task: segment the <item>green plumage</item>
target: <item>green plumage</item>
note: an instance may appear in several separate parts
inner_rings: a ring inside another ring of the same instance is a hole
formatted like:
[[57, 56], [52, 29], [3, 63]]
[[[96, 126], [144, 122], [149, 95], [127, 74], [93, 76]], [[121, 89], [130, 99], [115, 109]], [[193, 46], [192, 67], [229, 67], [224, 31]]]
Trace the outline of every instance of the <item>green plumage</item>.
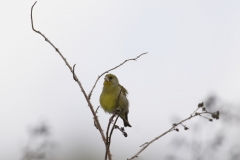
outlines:
[[[120, 109], [123, 108], [124, 108], [120, 116], [123, 120], [125, 128], [126, 126], [131, 127], [131, 126], [128, 121], [129, 103], [127, 97], [128, 92], [127, 91], [123, 86], [120, 85], [116, 76], [112, 74], [107, 74], [104, 79], [105, 79], [103, 88], [102, 92], [100, 96], [100, 102], [101, 106], [105, 112], [112, 113], [116, 112], [117, 106], [117, 101], [121, 90], [121, 92], [121, 96], [120, 94], [118, 105]], [[122, 92], [121, 89], [122, 86]]]

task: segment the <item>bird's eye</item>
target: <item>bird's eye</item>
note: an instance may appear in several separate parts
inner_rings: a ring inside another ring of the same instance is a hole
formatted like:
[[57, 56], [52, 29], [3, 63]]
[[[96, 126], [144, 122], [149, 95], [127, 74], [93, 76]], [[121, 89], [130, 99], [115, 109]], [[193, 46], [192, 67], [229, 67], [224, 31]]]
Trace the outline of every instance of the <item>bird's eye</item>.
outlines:
[[110, 79], [112, 79], [111, 75], [109, 78]]

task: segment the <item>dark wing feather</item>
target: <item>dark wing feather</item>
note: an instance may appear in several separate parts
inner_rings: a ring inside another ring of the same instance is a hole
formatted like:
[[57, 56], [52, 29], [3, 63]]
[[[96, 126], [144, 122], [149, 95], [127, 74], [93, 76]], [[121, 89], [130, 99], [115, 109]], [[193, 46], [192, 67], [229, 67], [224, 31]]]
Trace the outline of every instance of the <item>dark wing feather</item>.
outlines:
[[128, 92], [123, 86], [119, 85], [119, 87], [122, 87], [122, 93], [125, 95], [123, 96], [127, 96]]

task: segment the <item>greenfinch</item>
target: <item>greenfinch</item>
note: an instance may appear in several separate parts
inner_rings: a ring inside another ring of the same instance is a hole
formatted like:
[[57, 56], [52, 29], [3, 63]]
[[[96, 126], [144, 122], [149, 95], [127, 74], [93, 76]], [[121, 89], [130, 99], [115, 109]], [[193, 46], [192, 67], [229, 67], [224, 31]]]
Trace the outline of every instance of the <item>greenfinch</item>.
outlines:
[[[129, 106], [129, 102], [127, 98], [128, 91], [122, 86], [119, 83], [118, 79], [115, 75], [111, 74], [107, 74], [104, 79], [103, 88], [102, 92], [100, 96], [100, 102], [101, 106], [105, 112], [112, 113], [116, 113], [118, 107], [121, 111], [121, 109], [123, 109], [120, 116], [122, 119], [125, 127], [132, 127], [128, 121]], [[122, 87], [122, 91], [121, 89]], [[120, 93], [121, 91], [121, 95]], [[119, 96], [119, 100], [118, 98]]]

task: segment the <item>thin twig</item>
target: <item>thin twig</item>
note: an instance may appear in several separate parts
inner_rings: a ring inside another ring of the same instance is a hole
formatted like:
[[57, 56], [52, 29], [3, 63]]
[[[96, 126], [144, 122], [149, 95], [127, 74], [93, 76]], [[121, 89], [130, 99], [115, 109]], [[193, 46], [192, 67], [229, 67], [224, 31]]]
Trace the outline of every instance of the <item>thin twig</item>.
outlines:
[[75, 75], [75, 65], [77, 64], [74, 64], [72, 74], [73, 72], [73, 79], [76, 81], [78, 81], [77, 77]]
[[[74, 73], [72, 68], [64, 57], [61, 53], [58, 48], [56, 48], [54, 44], [45, 36], [39, 31], [38, 31], [34, 28], [33, 19], [32, 12], [33, 14], [33, 8], [37, 2], [38, 1], [36, 1], [31, 8], [31, 23], [33, 31], [41, 35], [45, 40], [46, 41], [50, 44], [61, 57], [70, 70], [73, 74], [75, 80], [78, 84], [81, 90], [82, 91], [85, 98], [92, 113], [94, 117], [94, 122], [95, 120], [98, 129], [101, 135], [105, 145], [107, 147], [105, 135], [104, 134], [102, 128], [100, 124], [97, 116], [96, 115], [92, 105], [89, 98], [88, 97], [85, 91], [82, 86], [81, 82], [78, 79], [75, 73]], [[108, 151], [109, 159], [111, 160], [111, 154], [109, 150]]]
[[[175, 127], [181, 124], [182, 126], [182, 123], [186, 121], [191, 119], [192, 118], [197, 116], [201, 116], [203, 114], [215, 114], [211, 112], [202, 112], [194, 115], [191, 114], [188, 118], [187, 118], [177, 123], [174, 123], [172, 127], [165, 132], [153, 139], [149, 142], [147, 142], [140, 146], [141, 147], [142, 147], [136, 154], [129, 159], [126, 160], [133, 160], [133, 159], [138, 157], [139, 154], [143, 151], [151, 144], [155, 141], [157, 140], [168, 133], [174, 130], [178, 131], [179, 130]], [[196, 109], [193, 113], [197, 111]]]
[[207, 117], [206, 117], [202, 115], [199, 115], [199, 116], [209, 120], [210, 119], [212, 119]]
[[139, 147], [141, 147], [145, 145], [146, 144], [148, 144], [148, 142], [146, 142]]
[[[113, 115], [110, 117], [109, 121], [106, 133], [106, 142], [108, 145], [108, 135], [110, 126], [112, 121], [116, 114], [117, 114], [118, 110], [116, 110], [115, 114], [114, 112]], [[122, 86], [118, 96], [117, 103], [117, 109], [119, 108], [118, 107], [120, 95], [122, 91], [123, 87]]]
[[88, 97], [90, 100], [93, 91], [99, 79], [105, 74], [119, 67], [128, 61], [132, 60], [136, 60], [143, 55], [149, 53], [147, 52], [141, 54], [135, 58], [130, 59], [126, 60], [122, 63], [115, 67], [106, 71], [99, 76], [98, 77], [96, 81], [89, 94], [88, 93]]
[[[118, 96], [116, 108], [117, 108], [115, 112], [110, 118], [109, 121], [106, 133], [106, 145], [107, 143], [105, 155], [105, 160], [107, 160], [107, 155], [110, 145], [111, 141], [111, 137], [113, 132], [114, 127], [118, 119], [118, 118], [121, 114], [123, 110], [123, 109], [122, 107], [120, 111], [117, 109], [119, 109], [118, 105], [119, 107], [119, 102], [120, 96], [122, 92], [123, 87], [121, 85], [121, 89]], [[117, 118], [116, 118], [111, 130], [110, 135], [111, 136], [108, 136], [109, 132], [110, 125], [113, 119], [116, 114], [118, 114]]]
[[194, 115], [194, 113], [196, 113], [199, 108], [198, 106], [198, 108], [190, 115]]
[[116, 126], [115, 124], [114, 129], [117, 129], [122, 132], [125, 137], [127, 137], [128, 136], [124, 129], [124, 127], [119, 127], [117, 124]]
[[[98, 127], [96, 121], [94, 120], [94, 126], [98, 129]], [[98, 112], [97, 112], [100, 106], [97, 107], [97, 109], [95, 110], [95, 114], [97, 114]], [[74, 68], [74, 67], [73, 67]], [[74, 77], [74, 76], [73, 77]], [[74, 79], [75, 80], [75, 79]], [[94, 118], [93, 119], [94, 119]]]
[[101, 106], [98, 106], [95, 112], [95, 113], [99, 113], [97, 112], [100, 107]]
[[115, 117], [116, 113], [112, 113], [114, 114], [110, 117], [109, 121], [106, 132], [106, 142], [108, 145], [108, 138], [109, 130], [111, 123], [112, 122], [114, 117]]
[[119, 112], [113, 125], [111, 130], [108, 142], [108, 149], [109, 149], [111, 141], [111, 139], [113, 131], [115, 128], [116, 123], [119, 117], [124, 109], [125, 108], [121, 108], [120, 112]]
[[108, 141], [105, 155], [105, 160], [107, 160], [107, 155], [108, 151], [110, 148], [111, 139], [114, 128], [119, 117], [124, 109], [122, 107], [116, 118], [111, 130], [109, 138], [107, 137], [108, 140], [107, 143]]

